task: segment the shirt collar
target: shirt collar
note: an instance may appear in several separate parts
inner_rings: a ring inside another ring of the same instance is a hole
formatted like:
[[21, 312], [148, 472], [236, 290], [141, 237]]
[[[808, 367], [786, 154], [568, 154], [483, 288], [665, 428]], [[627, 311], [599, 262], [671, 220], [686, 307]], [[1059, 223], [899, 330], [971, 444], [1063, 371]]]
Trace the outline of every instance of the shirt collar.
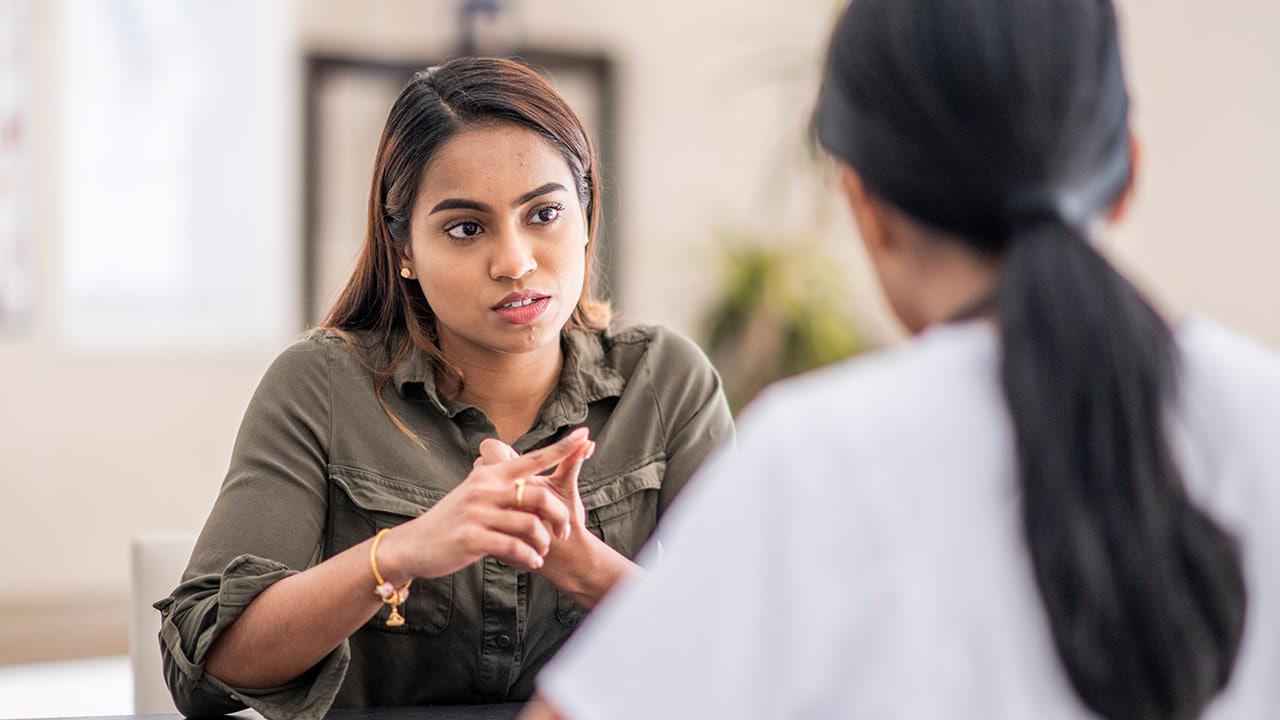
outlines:
[[[600, 332], [565, 329], [560, 338], [564, 359], [559, 383], [544, 404], [538, 421], [529, 434], [540, 434], [539, 429], [553, 431], [558, 428], [584, 422], [589, 404], [605, 398], [620, 396], [625, 383], [622, 376], [608, 363]], [[451, 418], [472, 406], [442, 396], [437, 387], [433, 364], [421, 350], [413, 348], [406, 359], [393, 370], [392, 380], [401, 397], [412, 398], [422, 395], [441, 413]]]

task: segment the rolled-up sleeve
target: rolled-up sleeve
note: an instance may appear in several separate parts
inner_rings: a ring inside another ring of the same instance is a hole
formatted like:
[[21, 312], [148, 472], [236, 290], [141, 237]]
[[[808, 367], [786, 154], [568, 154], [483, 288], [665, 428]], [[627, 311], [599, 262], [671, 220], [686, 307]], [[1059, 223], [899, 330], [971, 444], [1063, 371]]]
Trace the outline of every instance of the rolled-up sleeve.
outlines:
[[217, 715], [252, 708], [268, 718], [320, 718], [329, 709], [345, 675], [351, 652], [345, 642], [312, 669], [287, 685], [262, 690], [231, 687], [205, 672], [206, 657], [216, 640], [262, 592], [279, 580], [310, 567], [320, 560], [327, 507], [327, 458], [331, 432], [331, 394], [327, 340], [313, 337], [294, 344], [272, 363], [249, 404], [237, 438], [229, 470], [179, 586], [155, 606], [162, 614], [160, 646], [166, 680], [178, 710], [190, 717]]
[[160, 636], [165, 678], [180, 712], [189, 717], [216, 716], [251, 708], [268, 718], [321, 718], [329, 708], [343, 680], [350, 657], [348, 645], [344, 643], [307, 673], [291, 683], [276, 688], [252, 689], [233, 687], [204, 672], [204, 662], [215, 638], [237, 619], [258, 594], [277, 581], [297, 572], [275, 561], [244, 554], [234, 559], [222, 574], [201, 576], [182, 583], [170, 597], [155, 604], [164, 616]]

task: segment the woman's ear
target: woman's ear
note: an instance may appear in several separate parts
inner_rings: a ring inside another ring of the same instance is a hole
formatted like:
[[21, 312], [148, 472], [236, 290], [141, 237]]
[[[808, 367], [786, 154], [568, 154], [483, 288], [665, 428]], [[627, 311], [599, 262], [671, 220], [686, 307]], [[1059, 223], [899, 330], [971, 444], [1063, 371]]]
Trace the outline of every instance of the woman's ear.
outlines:
[[416, 279], [416, 273], [413, 267], [412, 249], [410, 243], [405, 243], [398, 251], [398, 263], [400, 266], [399, 272], [400, 276], [409, 279]]
[[1135, 190], [1136, 182], [1142, 167], [1143, 159], [1143, 149], [1141, 141], [1131, 129], [1129, 135], [1131, 170], [1129, 179], [1118, 200], [1113, 204], [1106, 217], [1108, 222], [1117, 223], [1125, 218], [1129, 209]]

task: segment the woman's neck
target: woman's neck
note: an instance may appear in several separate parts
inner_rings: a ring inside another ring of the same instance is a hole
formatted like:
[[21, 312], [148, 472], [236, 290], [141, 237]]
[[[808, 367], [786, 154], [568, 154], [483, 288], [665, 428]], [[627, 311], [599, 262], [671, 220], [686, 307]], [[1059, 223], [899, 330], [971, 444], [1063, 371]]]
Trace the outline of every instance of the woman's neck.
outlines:
[[927, 325], [944, 322], [971, 320], [990, 316], [996, 311], [995, 296], [998, 280], [998, 266], [991, 263], [976, 263], [968, 262], [955, 264], [945, 271], [934, 274], [927, 280], [921, 282], [921, 286], [929, 289], [921, 293], [921, 311]]
[[957, 242], [931, 240], [920, 244], [911, 264], [912, 272], [909, 281], [912, 299], [910, 313], [914, 321], [912, 332], [919, 332], [935, 323], [991, 317], [996, 309], [994, 295], [997, 289], [1001, 267], [1000, 259], [970, 249]]
[[500, 440], [512, 445], [533, 426], [543, 405], [558, 384], [563, 364], [563, 353], [558, 341], [546, 347], [520, 354], [502, 353], [476, 347], [464, 342], [450, 343], [442, 336], [441, 348], [447, 358], [461, 370], [465, 379], [461, 394], [456, 387], [441, 388], [448, 394], [456, 394], [456, 400], [479, 408], [495, 426]]

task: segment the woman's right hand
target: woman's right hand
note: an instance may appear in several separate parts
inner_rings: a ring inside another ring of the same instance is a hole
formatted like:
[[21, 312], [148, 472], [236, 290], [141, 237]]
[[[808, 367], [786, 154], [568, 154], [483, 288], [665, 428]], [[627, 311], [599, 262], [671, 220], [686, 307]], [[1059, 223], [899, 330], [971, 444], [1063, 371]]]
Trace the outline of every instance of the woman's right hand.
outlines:
[[550, 548], [553, 533], [566, 540], [570, 531], [570, 513], [563, 500], [547, 487], [534, 483], [525, 484], [521, 506], [517, 506], [517, 481], [537, 474], [558, 464], [580, 450], [589, 442], [587, 429], [582, 428], [551, 445], [506, 461], [493, 464], [477, 463], [465, 480], [426, 513], [387, 532], [376, 551], [379, 569], [385, 579], [398, 586], [412, 578], [436, 578], [451, 574], [485, 557], [494, 557], [510, 565], [528, 570], [542, 568], [544, 557]]

